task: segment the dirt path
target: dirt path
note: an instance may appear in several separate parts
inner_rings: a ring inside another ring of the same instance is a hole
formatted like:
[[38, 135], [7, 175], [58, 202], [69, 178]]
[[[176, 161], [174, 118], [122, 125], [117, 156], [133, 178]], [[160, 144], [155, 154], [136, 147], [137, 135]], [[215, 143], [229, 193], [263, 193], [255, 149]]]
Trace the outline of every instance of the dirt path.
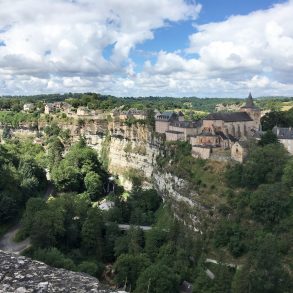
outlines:
[[[0, 240], [0, 250], [11, 252], [18, 254], [19, 254], [24, 250], [30, 246], [30, 239], [28, 238], [22, 241], [17, 243], [13, 240], [20, 227], [20, 224], [17, 224], [5, 234], [4, 235]], [[47, 199], [50, 195], [54, 193], [54, 189], [53, 185], [49, 182], [49, 183], [46, 190], [44, 194], [44, 198]]]
[[0, 250], [11, 252], [19, 254], [25, 249], [29, 247], [30, 246], [30, 242], [29, 238], [17, 243], [13, 241], [14, 238], [20, 226], [18, 225], [14, 227], [1, 238], [0, 243]]

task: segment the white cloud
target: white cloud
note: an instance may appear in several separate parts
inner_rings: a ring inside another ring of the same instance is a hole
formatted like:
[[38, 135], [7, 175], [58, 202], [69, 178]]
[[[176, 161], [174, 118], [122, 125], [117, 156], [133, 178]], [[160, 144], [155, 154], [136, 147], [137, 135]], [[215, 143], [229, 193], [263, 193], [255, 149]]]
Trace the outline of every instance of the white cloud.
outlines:
[[[257, 11], [249, 14], [232, 16], [224, 21], [196, 26], [197, 31], [189, 37], [189, 48], [172, 52], [161, 51], [157, 52], [155, 61], [147, 60], [139, 73], [136, 65], [131, 58], [132, 50], [138, 45], [154, 37], [154, 31], [172, 22], [178, 22], [184, 20], [195, 20], [202, 6], [195, 4], [188, 4], [183, 0], [98, 0], [78, 0], [74, 1], [64, 0], [0, 0], [0, 39], [5, 45], [0, 46], [0, 93], [25, 93], [83, 91], [94, 91], [119, 95], [167, 95], [182, 96], [186, 95], [213, 96], [246, 96], [248, 91], [252, 91], [254, 95], [293, 95], [293, 0], [273, 6], [269, 9]], [[178, 44], [178, 49], [182, 49], [182, 44]]]
[[[83, 82], [74, 85], [91, 85], [84, 82], [86, 78], [90, 80], [94, 77], [99, 77], [110, 74], [133, 75], [133, 65], [129, 56], [130, 52], [136, 45], [154, 37], [153, 30], [165, 26], [170, 22], [174, 22], [196, 18], [200, 10], [200, 5], [194, 4], [189, 4], [183, 0], [122, 0], [78, 0], [74, 1], [66, 0], [0, 0], [0, 40], [5, 46], [0, 46], [0, 64], [1, 74], [12, 75], [20, 82], [28, 76], [46, 80], [51, 90], [56, 83], [56, 79], [79, 77]], [[107, 52], [108, 58], [104, 58], [104, 51], [111, 46], [111, 51]], [[70, 79], [65, 79], [63, 86], [68, 87]], [[7, 91], [14, 91], [12, 84], [7, 86]]]
[[204, 95], [215, 95], [224, 96], [232, 94], [240, 96], [246, 95], [248, 91], [252, 91], [256, 94], [279, 94], [292, 95], [293, 81], [293, 0], [283, 4], [275, 5], [269, 9], [257, 11], [247, 15], [230, 17], [225, 21], [196, 26], [197, 32], [190, 36], [190, 44], [186, 51], [188, 55], [184, 57], [174, 53], [160, 52], [156, 62], [152, 65], [148, 60], [145, 64], [145, 70], [149, 75], [152, 80], [155, 73], [163, 80], [172, 79], [172, 85], [176, 84], [178, 93], [186, 93]]

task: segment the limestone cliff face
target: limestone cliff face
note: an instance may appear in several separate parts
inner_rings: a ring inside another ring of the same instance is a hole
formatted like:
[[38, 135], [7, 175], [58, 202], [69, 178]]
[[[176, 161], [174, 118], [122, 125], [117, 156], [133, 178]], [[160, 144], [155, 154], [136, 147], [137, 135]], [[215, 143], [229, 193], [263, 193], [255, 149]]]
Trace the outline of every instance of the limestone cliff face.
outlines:
[[202, 231], [201, 224], [201, 219], [209, 214], [209, 208], [200, 203], [200, 197], [189, 183], [171, 174], [157, 168], [156, 159], [160, 152], [162, 146], [159, 138], [153, 137], [151, 132], [145, 126], [134, 126], [128, 127], [117, 124], [109, 128], [108, 134], [90, 135], [86, 136], [88, 144], [95, 149], [99, 153], [103, 160], [107, 159], [108, 168], [111, 173], [117, 175], [125, 189], [131, 189], [131, 182], [128, 177], [130, 173], [139, 175], [144, 178], [144, 188], [155, 188], [165, 201], [171, 205], [175, 216], [194, 231]]
[[111, 173], [118, 176], [121, 183], [127, 191], [132, 188], [130, 177], [134, 175], [138, 175], [143, 178], [143, 188], [149, 188], [154, 187], [159, 193], [173, 208], [174, 216], [181, 220], [188, 226], [196, 231], [201, 230], [200, 224], [202, 218], [209, 214], [211, 209], [201, 204], [200, 196], [197, 194], [196, 189], [187, 182], [171, 174], [158, 169], [156, 163], [156, 159], [162, 149], [162, 144], [160, 139], [144, 125], [137, 125], [127, 126], [119, 122], [93, 121], [87, 121], [82, 125], [64, 123], [58, 125], [64, 129], [69, 129], [74, 141], [77, 141], [81, 135], [85, 135], [88, 145], [95, 149], [106, 166]]
[[155, 138], [153, 138], [151, 132], [144, 126], [131, 126], [131, 127], [116, 125], [116, 128], [110, 128], [107, 133], [95, 135], [86, 135], [87, 143], [96, 150], [104, 162], [107, 161], [106, 164], [111, 173], [119, 176], [121, 182], [127, 190], [132, 187], [129, 180], [131, 173], [138, 175], [144, 178], [144, 185], [149, 187], [151, 183], [157, 156], [159, 151], [159, 141]]
[[6, 252], [0, 251], [0, 292], [6, 293], [13, 292], [23, 293], [36, 292], [40, 293], [57, 292], [80, 293], [92, 292], [101, 293], [111, 293], [118, 292], [122, 293], [125, 291], [119, 291], [113, 290], [104, 286], [95, 278], [85, 274], [73, 272], [62, 269], [53, 268], [43, 263], [21, 256]]

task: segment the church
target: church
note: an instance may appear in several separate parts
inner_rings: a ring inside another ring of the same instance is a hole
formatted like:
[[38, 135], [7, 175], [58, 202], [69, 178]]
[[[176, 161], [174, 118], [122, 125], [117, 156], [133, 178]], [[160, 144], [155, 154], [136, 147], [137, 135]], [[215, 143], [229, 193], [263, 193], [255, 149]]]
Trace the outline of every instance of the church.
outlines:
[[184, 116], [182, 112], [171, 112], [157, 113], [155, 117], [155, 132], [165, 135], [166, 141], [188, 141], [192, 146], [192, 156], [206, 159], [217, 156], [224, 158], [229, 152], [229, 157], [241, 162], [244, 160], [247, 153], [245, 147], [247, 139], [253, 136], [259, 130], [260, 126], [261, 111], [254, 103], [251, 92], [243, 105], [238, 112], [219, 112], [211, 113], [201, 120], [197, 121], [185, 121]]
[[191, 139], [192, 146], [213, 147], [231, 148], [233, 144], [237, 141], [241, 139], [246, 139], [253, 136], [254, 132], [260, 129], [260, 124], [261, 112], [259, 108], [255, 106], [253, 99], [250, 93], [245, 104], [241, 107], [239, 112], [222, 112], [212, 113], [205, 117], [202, 122], [202, 126], [201, 133]]

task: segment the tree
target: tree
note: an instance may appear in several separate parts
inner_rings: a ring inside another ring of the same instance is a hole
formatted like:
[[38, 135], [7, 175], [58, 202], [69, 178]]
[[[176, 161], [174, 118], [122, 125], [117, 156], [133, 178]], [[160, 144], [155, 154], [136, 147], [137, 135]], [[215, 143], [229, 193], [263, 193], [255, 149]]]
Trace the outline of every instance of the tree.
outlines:
[[101, 263], [97, 263], [90, 261], [82, 261], [78, 266], [78, 271], [83, 272], [84, 272], [95, 277], [99, 277], [101, 274], [103, 270], [103, 266]]
[[155, 228], [146, 233], [145, 251], [153, 261], [156, 257], [158, 253], [160, 248], [164, 243], [166, 239], [166, 232], [163, 231]]
[[273, 183], [280, 180], [283, 174], [283, 170], [289, 158], [289, 156], [282, 144], [269, 144], [262, 147], [256, 147], [252, 149], [247, 161], [242, 165], [237, 164], [229, 169], [226, 174], [226, 178], [232, 187], [237, 186], [252, 188], [256, 188], [258, 185], [266, 183]]
[[91, 171], [87, 173], [84, 179], [85, 186], [87, 191], [90, 195], [92, 200], [95, 200], [99, 198], [101, 194], [102, 190], [102, 183], [100, 175], [92, 171]]
[[124, 236], [121, 237], [116, 240], [114, 249], [115, 251], [115, 255], [118, 256], [124, 253], [134, 254], [138, 254], [139, 253], [143, 250], [144, 242], [144, 235], [143, 230], [139, 228], [131, 227]]
[[176, 275], [172, 270], [172, 269], [164, 265], [158, 264], [153, 264], [141, 273], [138, 279], [136, 284], [136, 288], [134, 292], [139, 293], [161, 293], [163, 292], [174, 293], [178, 292], [179, 281]]
[[48, 161], [48, 165], [50, 170], [52, 170], [53, 167], [59, 164], [62, 159], [62, 154], [64, 150], [64, 145], [63, 145], [58, 137], [52, 137], [54, 138], [50, 138], [50, 141], [48, 145], [48, 156], [47, 154]]
[[102, 258], [103, 252], [103, 228], [104, 230], [103, 218], [101, 212], [98, 208], [90, 208], [88, 212], [88, 215], [82, 227], [82, 246], [84, 250], [87, 255], [92, 255], [96, 257], [100, 260]]
[[55, 248], [41, 249], [39, 248], [34, 251], [33, 254], [34, 259], [44, 262], [49, 265], [59, 268], [64, 268], [68, 270], [74, 270], [76, 269], [74, 263], [70, 258], [66, 258], [64, 254], [54, 247]]
[[81, 180], [79, 172], [77, 168], [68, 164], [67, 160], [62, 160], [59, 165], [53, 168], [52, 173], [52, 178], [54, 183], [59, 190], [64, 191], [79, 191], [81, 187]]
[[268, 234], [254, 242], [254, 251], [251, 252], [245, 265], [236, 274], [232, 284], [233, 292], [238, 293], [254, 292], [259, 293], [275, 293], [292, 292], [292, 281], [280, 261], [280, 255], [278, 251], [277, 242], [276, 238], [269, 234]]
[[115, 240], [120, 238], [119, 237], [121, 236], [121, 232], [117, 224], [115, 223], [108, 223], [105, 228], [105, 234], [104, 239], [105, 243], [104, 250], [103, 259], [107, 262], [114, 262], [115, 258], [114, 251], [115, 244]]
[[54, 209], [50, 209], [38, 211], [35, 215], [30, 234], [31, 240], [33, 245], [37, 247], [41, 247], [41, 248], [53, 246], [57, 244], [57, 240], [64, 234], [64, 212], [60, 209]]
[[24, 234], [24, 236], [28, 236], [34, 222], [35, 214], [38, 212], [46, 209], [46, 204], [43, 198], [30, 198], [27, 202], [25, 212], [22, 218], [21, 223], [22, 223], [21, 228], [22, 234]]
[[0, 195], [0, 222], [4, 223], [14, 219], [18, 212], [18, 205], [16, 200], [10, 195], [6, 193], [1, 192]]
[[273, 225], [277, 223], [289, 213], [290, 203], [292, 201], [291, 196], [288, 195], [288, 189], [281, 183], [271, 184], [261, 185], [253, 194], [251, 200], [250, 207], [252, 211], [253, 218], [258, 221], [265, 225], [269, 226]]
[[127, 254], [123, 254], [119, 256], [114, 265], [115, 275], [115, 281], [118, 286], [122, 286], [125, 285], [132, 290], [135, 289], [135, 285], [138, 278], [141, 272], [145, 270], [150, 264], [150, 262], [146, 255], [141, 254], [135, 255]]
[[44, 186], [46, 182], [46, 177], [45, 170], [38, 165], [35, 160], [31, 159], [24, 159], [26, 160], [21, 160], [19, 167], [19, 171], [21, 175], [22, 179], [22, 181], [21, 185], [26, 191], [27, 192], [32, 195], [36, 192], [41, 190]]
[[284, 173], [282, 179], [282, 180], [287, 186], [292, 188], [293, 186], [293, 175], [292, 177], [293, 171], [293, 159], [289, 159], [284, 169]]
[[277, 136], [271, 131], [273, 130], [267, 130], [261, 137], [260, 142], [259, 140], [259, 145], [264, 146], [268, 144], [275, 144], [279, 142]]

